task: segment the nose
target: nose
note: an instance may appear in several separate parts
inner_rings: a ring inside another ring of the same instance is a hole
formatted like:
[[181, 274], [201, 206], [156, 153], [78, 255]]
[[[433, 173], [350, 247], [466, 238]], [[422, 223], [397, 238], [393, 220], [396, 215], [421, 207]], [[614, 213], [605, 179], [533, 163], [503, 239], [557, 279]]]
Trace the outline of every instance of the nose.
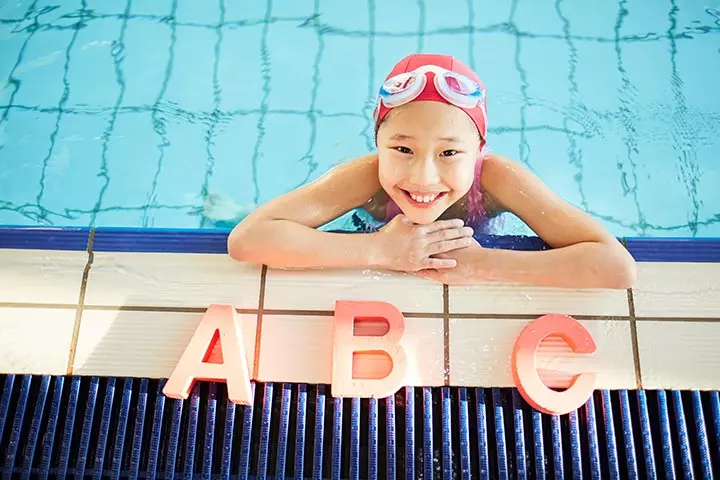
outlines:
[[431, 185], [439, 183], [440, 177], [436, 162], [432, 155], [426, 155], [424, 156], [416, 156], [413, 162], [410, 181], [414, 184], [419, 185]]

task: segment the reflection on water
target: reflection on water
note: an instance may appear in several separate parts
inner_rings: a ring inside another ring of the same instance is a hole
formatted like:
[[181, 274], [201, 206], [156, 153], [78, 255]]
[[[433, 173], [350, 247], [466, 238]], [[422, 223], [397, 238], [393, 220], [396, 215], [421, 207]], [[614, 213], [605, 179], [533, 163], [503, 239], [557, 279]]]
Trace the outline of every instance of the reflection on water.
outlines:
[[[559, 194], [602, 221], [617, 235], [686, 236], [720, 236], [720, 197], [713, 187], [720, 184], [720, 98], [715, 93], [720, 66], [720, 8], [693, 2], [671, 2], [664, 11], [648, 0], [628, 0], [591, 6], [560, 0], [531, 5], [507, 0], [484, 10], [463, 2], [445, 5], [406, 1], [384, 6], [381, 15], [375, 0], [342, 6], [325, 0], [309, 6], [287, 2], [242, 6], [222, 1], [199, 7], [185, 0], [175, 0], [167, 5], [134, 3], [39, 6], [29, 1], [0, 6], [0, 74], [7, 79], [0, 92], [0, 224], [86, 225], [229, 228], [260, 204], [314, 179], [338, 163], [373, 149], [371, 114], [376, 88], [394, 61], [412, 51], [452, 53], [475, 68], [488, 86], [491, 147], [526, 164]], [[351, 212], [326, 228], [353, 230], [377, 228], [363, 212]], [[496, 222], [498, 233], [530, 233], [521, 221], [510, 215]]]

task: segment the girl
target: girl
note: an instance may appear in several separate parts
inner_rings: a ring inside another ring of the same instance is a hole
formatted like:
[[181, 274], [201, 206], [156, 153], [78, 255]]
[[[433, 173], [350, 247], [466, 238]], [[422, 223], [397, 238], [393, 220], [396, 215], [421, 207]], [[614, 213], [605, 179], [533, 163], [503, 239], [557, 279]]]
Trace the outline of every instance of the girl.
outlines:
[[[314, 182], [272, 200], [256, 209], [234, 228], [227, 241], [231, 258], [283, 268], [371, 267], [412, 273], [447, 284], [471, 284], [492, 280], [576, 288], [631, 288], [636, 278], [635, 262], [624, 247], [594, 219], [555, 195], [540, 180], [515, 161], [490, 152], [486, 144], [487, 120], [484, 85], [474, 72], [452, 56], [413, 54], [401, 60], [392, 70], [380, 90], [374, 115], [377, 153], [355, 159], [334, 168]], [[487, 232], [488, 220], [504, 211], [515, 213], [552, 248], [544, 251], [517, 251], [482, 248], [473, 237], [473, 232]], [[374, 233], [351, 234], [324, 232], [317, 228], [358, 207], [386, 224]]]

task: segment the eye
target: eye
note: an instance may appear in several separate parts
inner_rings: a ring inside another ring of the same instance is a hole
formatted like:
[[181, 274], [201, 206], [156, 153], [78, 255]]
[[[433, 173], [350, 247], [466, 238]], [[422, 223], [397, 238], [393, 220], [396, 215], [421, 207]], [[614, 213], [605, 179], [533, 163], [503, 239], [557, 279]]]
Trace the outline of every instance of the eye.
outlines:
[[407, 147], [403, 146], [399, 146], [397, 147], [393, 147], [395, 150], [401, 153], [406, 154], [410, 154], [413, 152]]
[[446, 157], [448, 157], [456, 155], [458, 152], [459, 151], [452, 149], [448, 149], [450, 150], [446, 150], [441, 153], [441, 156]]

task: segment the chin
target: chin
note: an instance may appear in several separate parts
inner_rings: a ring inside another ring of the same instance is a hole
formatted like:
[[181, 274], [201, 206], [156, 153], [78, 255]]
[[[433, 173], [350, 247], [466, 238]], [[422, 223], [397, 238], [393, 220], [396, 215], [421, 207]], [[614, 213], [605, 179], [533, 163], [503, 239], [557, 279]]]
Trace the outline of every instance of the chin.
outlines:
[[445, 202], [428, 207], [419, 207], [412, 205], [407, 202], [403, 202], [400, 206], [405, 216], [411, 221], [416, 224], [425, 225], [430, 224], [438, 220], [438, 219], [445, 211], [450, 206], [445, 204]]

